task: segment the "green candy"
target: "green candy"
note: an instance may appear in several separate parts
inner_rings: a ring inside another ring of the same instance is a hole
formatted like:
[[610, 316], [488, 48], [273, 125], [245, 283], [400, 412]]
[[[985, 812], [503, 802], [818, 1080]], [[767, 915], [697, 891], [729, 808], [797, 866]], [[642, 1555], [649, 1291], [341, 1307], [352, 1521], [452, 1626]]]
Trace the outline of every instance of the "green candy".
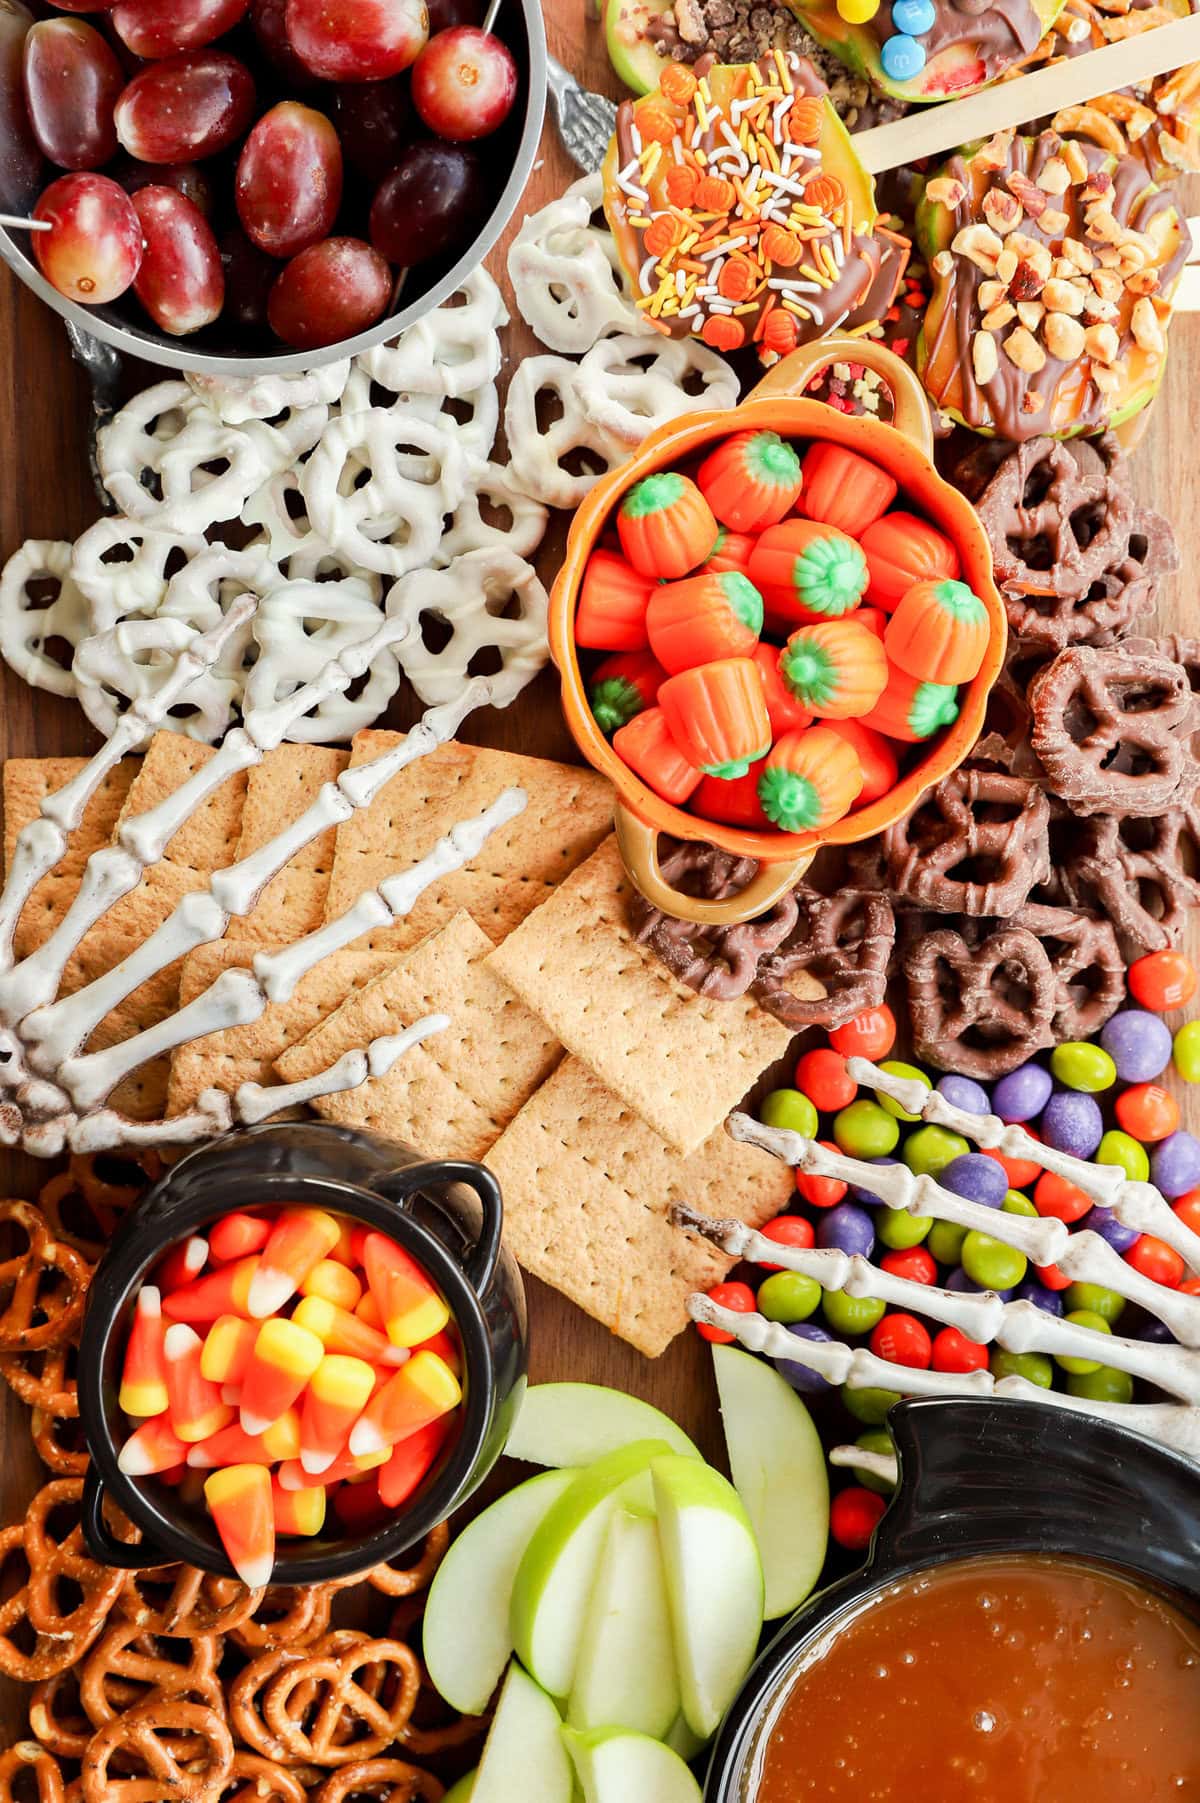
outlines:
[[1112, 1087], [1118, 1076], [1113, 1058], [1100, 1046], [1085, 1042], [1064, 1042], [1054, 1049], [1050, 1062], [1052, 1074], [1060, 1083], [1073, 1090], [1089, 1094], [1098, 1094]]
[[899, 1122], [873, 1100], [859, 1098], [837, 1113], [833, 1122], [833, 1137], [839, 1148], [849, 1156], [866, 1159], [886, 1156], [894, 1150], [899, 1138]]
[[757, 1294], [757, 1306], [760, 1313], [770, 1320], [783, 1324], [797, 1323], [808, 1319], [820, 1304], [823, 1292], [816, 1280], [799, 1272], [781, 1271], [768, 1276], [760, 1285]]
[[793, 560], [792, 585], [798, 600], [810, 611], [831, 618], [840, 617], [857, 607], [869, 580], [865, 555], [857, 542], [838, 533], [815, 539]]
[[1028, 1261], [1022, 1253], [1000, 1240], [979, 1231], [973, 1230], [968, 1232], [962, 1246], [961, 1263], [968, 1276], [985, 1289], [999, 1291], [1014, 1288], [1026, 1275]]
[[1128, 1372], [1105, 1366], [1101, 1366], [1093, 1371], [1068, 1377], [1067, 1388], [1069, 1394], [1099, 1402], [1129, 1403], [1132, 1399], [1134, 1386], [1133, 1378]]
[[990, 1368], [997, 1381], [1008, 1376], [1020, 1377], [1044, 1389], [1050, 1389], [1053, 1385], [1053, 1364], [1047, 1356], [1036, 1353], [1015, 1353], [995, 1348], [989, 1358]]
[[967, 1229], [956, 1223], [935, 1219], [929, 1229], [926, 1244], [930, 1253], [939, 1264], [950, 1266], [958, 1264]]
[[[1073, 1356], [1055, 1355], [1055, 1361], [1064, 1372], [1074, 1376], [1087, 1376], [1099, 1370], [1103, 1361]], [[1067, 1313], [1065, 1320], [1107, 1335], [1111, 1330], [1109, 1323], [1101, 1314], [1089, 1309], [1080, 1309]]]
[[902, 1148], [901, 1157], [915, 1175], [927, 1174], [936, 1177], [953, 1159], [971, 1152], [972, 1147], [964, 1137], [939, 1126], [930, 1124], [922, 1126], [908, 1136]]
[[[894, 1060], [881, 1063], [879, 1067], [883, 1072], [902, 1078], [919, 1081], [924, 1087], [932, 1089], [932, 1081], [926, 1073], [913, 1065]], [[918, 1121], [921, 1117], [905, 1110], [891, 1098], [881, 1094], [879, 1098], [880, 1106], [899, 1120], [910, 1123]]]
[[875, 1387], [852, 1388], [844, 1384], [841, 1393], [843, 1403], [850, 1414], [867, 1426], [879, 1426], [883, 1424], [890, 1408], [902, 1400], [901, 1393], [887, 1389]]
[[875, 1222], [877, 1235], [884, 1245], [893, 1250], [905, 1250], [920, 1244], [938, 1224], [933, 1217], [914, 1216], [901, 1209], [891, 1209], [886, 1207], [876, 1213]]
[[1183, 1080], [1189, 1083], [1200, 1082], [1200, 1019], [1186, 1023], [1174, 1035], [1172, 1058], [1176, 1069]]
[[1148, 1154], [1144, 1146], [1130, 1135], [1118, 1129], [1113, 1129], [1104, 1133], [1094, 1157], [1096, 1163], [1119, 1167], [1133, 1181], [1146, 1181], [1149, 1177], [1150, 1163]]
[[[885, 1428], [870, 1430], [858, 1436], [855, 1443], [861, 1450], [883, 1454], [894, 1454], [894, 1446], [890, 1434]], [[859, 1483], [866, 1488], [884, 1495], [891, 1494], [896, 1487], [894, 1482], [879, 1477], [858, 1467], [852, 1467]]]
[[1125, 1308], [1125, 1299], [1115, 1291], [1095, 1284], [1084, 1282], [1075, 1282], [1070, 1285], [1065, 1294], [1065, 1301], [1069, 1310], [1089, 1312], [1101, 1316], [1110, 1326], [1115, 1326]]
[[1031, 1200], [1021, 1193], [1011, 1189], [1006, 1192], [1005, 1197], [1001, 1205], [1001, 1212], [1028, 1217], [1036, 1217], [1038, 1212]]
[[795, 1089], [784, 1088], [770, 1093], [765, 1099], [760, 1110], [760, 1121], [771, 1127], [794, 1131], [806, 1138], [815, 1138], [819, 1129], [819, 1119], [816, 1109], [809, 1098]]
[[826, 1291], [822, 1303], [826, 1323], [836, 1335], [860, 1336], [870, 1333], [882, 1318], [886, 1310], [884, 1301], [873, 1298], [855, 1298], [838, 1291]]

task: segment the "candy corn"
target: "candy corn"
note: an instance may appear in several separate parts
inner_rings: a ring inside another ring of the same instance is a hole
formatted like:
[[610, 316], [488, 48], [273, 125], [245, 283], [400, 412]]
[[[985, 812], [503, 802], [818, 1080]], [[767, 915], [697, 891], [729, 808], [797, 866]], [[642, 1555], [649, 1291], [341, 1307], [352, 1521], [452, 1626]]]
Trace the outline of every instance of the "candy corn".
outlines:
[[267, 1242], [271, 1231], [271, 1219], [236, 1210], [215, 1223], [208, 1234], [210, 1256], [216, 1262], [227, 1262], [259, 1252]]
[[225, 1314], [249, 1315], [248, 1298], [260, 1261], [257, 1254], [219, 1267], [204, 1274], [191, 1283], [163, 1293], [163, 1313], [171, 1319], [201, 1325], [213, 1322]]
[[275, 1535], [272, 1479], [267, 1467], [253, 1464], [240, 1464], [213, 1471], [204, 1482], [205, 1500], [226, 1552], [239, 1578], [250, 1588], [262, 1587], [269, 1583], [274, 1565]]
[[383, 1329], [383, 1317], [377, 1300], [368, 1287], [353, 1312], [358, 1318], [382, 1333]]
[[306, 1472], [319, 1474], [327, 1470], [347, 1442], [350, 1432], [375, 1388], [375, 1369], [364, 1361], [338, 1354], [326, 1354], [309, 1381], [301, 1417], [300, 1461]]
[[387, 1463], [380, 1472], [378, 1486], [381, 1501], [389, 1508], [398, 1508], [415, 1492], [436, 1461], [450, 1431], [451, 1417], [442, 1415], [399, 1442], [393, 1449]]
[[262, 1323], [243, 1380], [240, 1419], [243, 1429], [250, 1435], [260, 1434], [299, 1398], [325, 1355], [325, 1348], [316, 1335], [289, 1319], [274, 1317]]
[[300, 1413], [294, 1406], [288, 1409], [259, 1435], [251, 1436], [235, 1420], [210, 1438], [190, 1447], [186, 1462], [194, 1469], [209, 1469], [241, 1463], [271, 1464], [280, 1461], [298, 1458], [300, 1447]]
[[388, 1512], [380, 1497], [377, 1484], [372, 1481], [359, 1484], [342, 1484], [333, 1495], [333, 1508], [342, 1527], [350, 1533], [359, 1534], [368, 1532], [385, 1520]]
[[143, 1423], [123, 1445], [118, 1458], [119, 1469], [128, 1476], [136, 1477], [164, 1473], [183, 1463], [189, 1449], [173, 1431], [167, 1418], [163, 1414]]
[[374, 1394], [351, 1431], [348, 1444], [351, 1454], [368, 1453], [396, 1443], [458, 1406], [462, 1394], [459, 1382], [445, 1362], [434, 1353], [423, 1352], [417, 1354]]
[[123, 1369], [118, 1405], [128, 1415], [135, 1417], [152, 1417], [166, 1413], [168, 1402], [163, 1345], [165, 1330], [158, 1287], [144, 1284], [138, 1293]]
[[450, 1331], [444, 1329], [412, 1349], [413, 1355], [422, 1351], [427, 1351], [437, 1354], [447, 1365], [456, 1376], [460, 1376], [462, 1367], [460, 1346], [456, 1338], [451, 1335]]
[[261, 1262], [250, 1287], [247, 1313], [257, 1319], [264, 1319], [275, 1314], [286, 1304], [309, 1273], [340, 1242], [341, 1232], [338, 1222], [324, 1211], [312, 1208], [284, 1209], [277, 1218], [261, 1254]]
[[323, 1473], [311, 1474], [305, 1470], [298, 1457], [290, 1458], [281, 1463], [276, 1474], [284, 1488], [293, 1489], [322, 1485], [328, 1489], [343, 1481], [356, 1482], [372, 1471], [386, 1464], [391, 1456], [392, 1448], [383, 1448], [373, 1453], [357, 1457], [344, 1450]]
[[449, 1308], [420, 1267], [402, 1248], [382, 1234], [372, 1233], [364, 1241], [363, 1260], [369, 1286], [379, 1306], [384, 1330], [393, 1345], [408, 1347], [418, 1344], [442, 1329], [449, 1319]]
[[224, 1387], [241, 1385], [259, 1331], [257, 1324], [244, 1317], [226, 1314], [218, 1318], [209, 1329], [205, 1337], [201, 1360], [201, 1372], [207, 1379]]
[[318, 1297], [333, 1303], [345, 1310], [352, 1311], [363, 1295], [363, 1284], [351, 1267], [327, 1257], [316, 1264], [299, 1286], [300, 1294], [305, 1297]]
[[195, 1235], [182, 1242], [165, 1255], [158, 1265], [155, 1276], [156, 1285], [163, 1295], [189, 1284], [203, 1268], [208, 1259], [208, 1241]]
[[284, 1489], [277, 1481], [273, 1481], [271, 1493], [275, 1532], [280, 1535], [312, 1537], [320, 1533], [324, 1525], [326, 1510], [326, 1489], [319, 1485], [297, 1490]]
[[199, 1336], [189, 1324], [175, 1323], [167, 1328], [164, 1338], [165, 1374], [170, 1425], [180, 1440], [190, 1443], [209, 1439], [233, 1418], [233, 1409], [222, 1402], [218, 1386], [205, 1379], [201, 1371], [202, 1343]]
[[340, 1263], [356, 1266], [361, 1262], [357, 1254], [354, 1236], [355, 1224], [345, 1218], [338, 1218], [339, 1239], [330, 1250], [328, 1256]]
[[306, 1297], [297, 1306], [291, 1318], [317, 1336], [322, 1342], [327, 1352], [342, 1354], [374, 1364], [398, 1365], [407, 1361], [409, 1349], [393, 1346], [379, 1327], [370, 1325], [357, 1314], [348, 1311], [321, 1297]]

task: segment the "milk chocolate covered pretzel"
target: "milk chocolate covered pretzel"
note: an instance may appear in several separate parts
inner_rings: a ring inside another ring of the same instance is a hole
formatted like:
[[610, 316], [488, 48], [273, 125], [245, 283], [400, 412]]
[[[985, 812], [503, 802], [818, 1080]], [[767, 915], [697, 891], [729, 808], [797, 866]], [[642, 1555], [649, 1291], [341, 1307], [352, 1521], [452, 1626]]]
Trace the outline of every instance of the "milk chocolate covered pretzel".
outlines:
[[1104, 648], [1071, 646], [1035, 675], [1029, 687], [1033, 749], [1045, 769], [1048, 787], [1081, 814], [1115, 812], [1130, 816], [1154, 816], [1198, 785], [1200, 769], [1189, 744], [1197, 723], [1197, 705], [1184, 668], [1153, 652], [1125, 644]]
[[1055, 1045], [1053, 1022], [1057, 1005], [1057, 984], [1049, 956], [1032, 931], [1004, 922], [988, 932], [976, 923], [963, 922], [964, 932], [943, 928], [924, 934], [906, 954], [905, 970], [916, 1058], [942, 1069], [988, 1080], [1010, 1072], [1038, 1051]]

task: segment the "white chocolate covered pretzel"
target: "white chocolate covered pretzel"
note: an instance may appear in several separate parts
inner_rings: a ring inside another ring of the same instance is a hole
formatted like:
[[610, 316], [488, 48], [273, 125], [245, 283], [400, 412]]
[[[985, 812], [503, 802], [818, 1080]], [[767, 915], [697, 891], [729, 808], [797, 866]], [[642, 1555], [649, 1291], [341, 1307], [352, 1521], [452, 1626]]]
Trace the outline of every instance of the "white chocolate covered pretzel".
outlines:
[[365, 569], [398, 577], [429, 564], [441, 539], [444, 520], [462, 500], [468, 484], [468, 461], [460, 444], [451, 434], [399, 407], [393, 410], [376, 409], [341, 417], [330, 425], [302, 472], [301, 490], [312, 526], [330, 546]]
[[[408, 622], [412, 629], [397, 651], [398, 660], [421, 700], [430, 705], [450, 700], [464, 688], [474, 660], [487, 651], [499, 658], [500, 670], [487, 672], [494, 706], [507, 706], [541, 669], [548, 657], [546, 630], [548, 597], [533, 568], [508, 550], [483, 548], [460, 557], [449, 569], [416, 571], [399, 581], [388, 596], [387, 613]], [[450, 639], [440, 651], [431, 651], [422, 634], [421, 621], [428, 614], [452, 629]], [[510, 617], [514, 600], [518, 610]]]
[[583, 357], [578, 369], [578, 394], [585, 414], [594, 424], [617, 438], [632, 451], [654, 428], [689, 411], [731, 408], [739, 399], [739, 383], [726, 359], [695, 338], [673, 339], [656, 336], [652, 343], [643, 336], [624, 333], [601, 340]]
[[182, 562], [201, 553], [207, 545], [202, 533], [182, 533], [164, 524], [160, 526], [118, 515], [103, 516], [75, 542], [71, 570], [74, 582], [87, 600], [91, 631], [101, 633], [129, 615], [153, 616], [161, 605], [170, 579]]
[[[310, 681], [347, 647], [365, 640], [381, 623], [377, 596], [368, 581], [348, 579], [338, 582], [293, 581], [276, 588], [261, 601], [252, 627], [259, 654], [246, 680], [243, 706], [255, 710], [273, 707]], [[370, 665], [364, 687], [352, 700], [345, 692], [328, 696], [308, 715], [294, 722], [287, 733], [290, 740], [321, 743], [349, 740], [359, 729], [371, 725], [385, 710], [400, 681], [395, 649], [386, 645]]]
[[544, 346], [556, 351], [581, 355], [612, 332], [657, 336], [623, 291], [620, 262], [610, 233], [592, 228], [591, 219], [598, 201], [598, 178], [585, 178], [561, 196], [525, 219], [509, 250], [507, 264], [518, 310]]
[[[544, 505], [570, 509], [577, 507], [601, 476], [625, 460], [629, 449], [620, 438], [588, 418], [579, 395], [578, 366], [560, 356], [527, 357], [514, 372], [506, 403], [505, 430], [510, 452], [510, 472], [522, 489]], [[539, 405], [557, 411], [558, 417], [539, 424]], [[565, 466], [569, 458], [583, 466], [574, 472]]]
[[32, 686], [63, 696], [75, 691], [69, 665], [54, 657], [47, 647], [54, 641], [62, 641], [74, 650], [89, 631], [87, 601], [72, 578], [72, 547], [68, 542], [28, 540], [7, 562], [0, 576], [0, 650], [11, 667]]
[[549, 516], [547, 508], [527, 494], [514, 482], [510, 467], [488, 462], [473, 472], [468, 490], [455, 510], [438, 547], [435, 560], [441, 566], [449, 565], [458, 557], [477, 550], [504, 550], [521, 558], [529, 557], [544, 537]]
[[237, 425], [250, 420], [272, 421], [290, 409], [306, 409], [317, 405], [332, 406], [340, 401], [352, 368], [351, 359], [346, 358], [310, 370], [287, 375], [263, 373], [245, 377], [219, 376], [185, 371], [185, 380], [210, 410], [226, 423]]
[[359, 359], [361, 369], [374, 381], [399, 395], [427, 394], [460, 398], [496, 381], [503, 360], [497, 329], [508, 323], [508, 315], [499, 288], [482, 265], [468, 276], [453, 296], [404, 331], [397, 340], [369, 348]]

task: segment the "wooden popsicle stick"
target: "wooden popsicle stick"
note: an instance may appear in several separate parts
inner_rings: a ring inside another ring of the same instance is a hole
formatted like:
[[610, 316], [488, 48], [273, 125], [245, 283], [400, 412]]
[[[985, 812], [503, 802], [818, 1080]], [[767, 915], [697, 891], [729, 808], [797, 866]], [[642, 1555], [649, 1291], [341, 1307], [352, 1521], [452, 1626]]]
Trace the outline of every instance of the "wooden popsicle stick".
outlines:
[[1124, 87], [1134, 85], [1200, 59], [1200, 17], [1199, 13], [1062, 61], [1009, 82], [996, 84], [964, 99], [920, 107], [898, 121], [853, 135], [853, 148], [868, 173], [876, 175], [927, 157], [950, 152], [962, 145]]
[[1200, 312], [1200, 263], [1193, 263], [1184, 269], [1173, 298], [1173, 311], [1176, 315]]

